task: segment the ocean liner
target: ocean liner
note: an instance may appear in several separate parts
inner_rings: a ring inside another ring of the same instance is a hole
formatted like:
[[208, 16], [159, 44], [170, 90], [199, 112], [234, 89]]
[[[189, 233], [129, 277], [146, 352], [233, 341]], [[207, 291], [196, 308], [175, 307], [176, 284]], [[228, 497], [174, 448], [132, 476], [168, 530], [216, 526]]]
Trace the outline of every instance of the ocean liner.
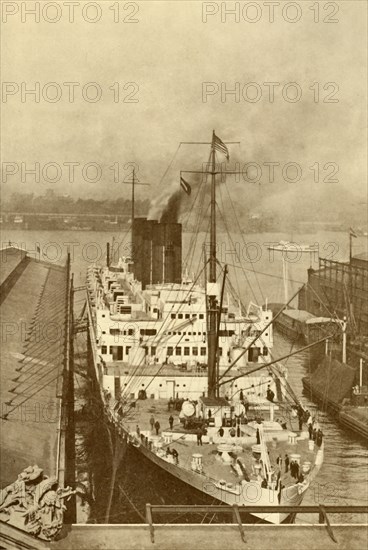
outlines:
[[[182, 275], [182, 241], [181, 226], [177, 221], [155, 220], [134, 217], [134, 200], [132, 215], [132, 254], [114, 259], [108, 244], [105, 266], [89, 266], [87, 277], [89, 332], [95, 372], [107, 417], [116, 435], [128, 449], [124, 459], [127, 471], [138, 471], [142, 484], [157, 471], [162, 481], [160, 490], [162, 501], [170, 492], [171, 504], [195, 503], [252, 505], [298, 505], [322, 465], [324, 444], [318, 424], [298, 401], [287, 380], [287, 368], [272, 357], [273, 337], [273, 317], [270, 309], [251, 303], [245, 308], [227, 288], [233, 289], [228, 279], [228, 269], [219, 262], [216, 253], [216, 191], [224, 175], [236, 173], [218, 164], [216, 157], [225, 155], [229, 159], [228, 146], [213, 132], [206, 172], [209, 182], [202, 180], [206, 197], [210, 196], [210, 230], [209, 253], [203, 252], [203, 264], [197, 275]], [[278, 523], [289, 520], [285, 513], [263, 513], [250, 520]], [[189, 196], [191, 187], [180, 171], [180, 185]], [[196, 175], [201, 171], [185, 171]]]

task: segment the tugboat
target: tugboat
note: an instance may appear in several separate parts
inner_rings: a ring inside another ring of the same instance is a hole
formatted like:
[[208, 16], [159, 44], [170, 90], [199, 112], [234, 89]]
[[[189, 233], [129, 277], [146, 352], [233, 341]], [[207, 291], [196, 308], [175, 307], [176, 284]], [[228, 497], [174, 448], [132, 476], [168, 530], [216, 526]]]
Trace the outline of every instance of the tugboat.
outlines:
[[[222, 266], [216, 255], [216, 191], [222, 177], [236, 172], [220, 170], [216, 161], [218, 155], [229, 157], [228, 145], [213, 133], [210, 148], [210, 158], [205, 175], [210, 177], [210, 229], [209, 258], [204, 253], [203, 266], [196, 277], [182, 276], [181, 253], [181, 225], [162, 216], [160, 221], [134, 218], [134, 203], [132, 219], [132, 254], [111, 262], [111, 247], [107, 245], [106, 266], [90, 266], [87, 277], [89, 330], [95, 373], [107, 417], [116, 435], [127, 448], [123, 466], [129, 476], [137, 476], [142, 487], [154, 478], [160, 478], [160, 499], [174, 503], [260, 505], [266, 506], [285, 505], [298, 506], [323, 463], [324, 445], [321, 432], [313, 439], [306, 429], [313, 419], [298, 401], [287, 380], [287, 369], [271, 355], [273, 343], [273, 318], [271, 310], [252, 303], [245, 309], [235, 297], [225, 299], [225, 290], [229, 284], [227, 266]], [[249, 520], [279, 523], [288, 521], [287, 513], [265, 513], [249, 516]], [[181, 171], [179, 184], [189, 196], [192, 188], [181, 174], [203, 172]], [[134, 171], [132, 193], [134, 198]]]

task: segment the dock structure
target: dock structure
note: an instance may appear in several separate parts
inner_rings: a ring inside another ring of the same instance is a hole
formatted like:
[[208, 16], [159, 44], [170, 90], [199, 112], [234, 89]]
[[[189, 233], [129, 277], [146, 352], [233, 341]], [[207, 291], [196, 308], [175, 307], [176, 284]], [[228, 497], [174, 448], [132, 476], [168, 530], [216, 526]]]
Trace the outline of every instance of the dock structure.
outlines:
[[[74, 483], [74, 429], [73, 418], [74, 400], [73, 385], [72, 294], [72, 280], [70, 276], [70, 258], [62, 265], [43, 261], [24, 250], [10, 244], [0, 250], [1, 260], [0, 279], [1, 301], [1, 422], [0, 441], [2, 450], [0, 459], [1, 475], [1, 488], [9, 487], [27, 467], [36, 465], [48, 478], [55, 478], [61, 488]], [[70, 521], [74, 521], [73, 506], [70, 500], [67, 507]]]
[[[66, 525], [58, 540], [48, 543], [33, 538], [6, 524], [1, 525], [0, 536], [0, 544], [11, 550], [20, 548], [38, 550], [46, 549], [67, 550], [74, 548], [80, 550], [151, 550], [155, 548], [162, 550], [185, 550], [194, 547], [198, 550], [223, 550], [223, 548], [260, 550], [283, 550], [287, 548], [291, 550], [360, 550], [366, 546], [368, 524], [363, 522], [354, 524], [340, 523], [333, 523], [333, 514], [367, 514], [368, 506], [302, 506], [294, 509], [295, 513], [306, 513], [312, 517], [312, 522], [286, 525], [258, 524], [242, 524], [241, 514], [244, 510], [237, 506], [152, 506], [147, 503], [146, 514], [146, 523], [125, 525], [117, 524], [100, 524]], [[197, 513], [203, 517], [217, 513], [228, 512], [229, 523], [170, 523], [169, 515], [184, 519], [186, 513], [192, 514]], [[154, 522], [157, 513], [162, 518], [168, 517], [168, 521], [158, 523]], [[262, 507], [252, 506], [253, 511]]]

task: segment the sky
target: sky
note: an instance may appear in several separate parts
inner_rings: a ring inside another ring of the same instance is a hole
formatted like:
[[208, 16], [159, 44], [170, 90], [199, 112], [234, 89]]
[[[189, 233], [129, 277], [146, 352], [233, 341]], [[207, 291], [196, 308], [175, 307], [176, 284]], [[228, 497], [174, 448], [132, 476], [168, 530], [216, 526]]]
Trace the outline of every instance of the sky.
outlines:
[[[270, 195], [291, 206], [296, 196], [325, 197], [327, 183], [333, 206], [350, 194], [353, 202], [366, 203], [366, 131], [367, 67], [366, 48], [367, 4], [361, 1], [319, 2], [318, 14], [315, 1], [277, 2], [272, 20], [267, 2], [228, 2], [172, 1], [106, 2], [75, 2], [73, 23], [67, 2], [39, 2], [52, 5], [40, 12], [40, 22], [24, 10], [35, 2], [2, 2], [2, 194], [19, 191], [41, 194], [48, 188], [77, 197], [110, 198], [129, 195], [131, 188], [124, 183], [135, 163], [140, 181], [148, 181], [153, 185], [138, 189], [139, 198], [157, 198], [169, 188], [179, 186], [179, 169], [199, 169], [208, 156], [208, 146], [178, 146], [183, 141], [210, 141], [213, 128], [223, 141], [241, 141], [240, 146], [230, 146], [230, 168], [257, 165], [234, 187], [244, 201], [261, 166], [260, 184], [270, 189]], [[41, 96], [22, 95], [21, 90], [34, 88], [39, 82]], [[239, 6], [239, 21], [223, 10]], [[76, 82], [74, 101], [68, 96], [70, 88], [65, 82]], [[40, 176], [25, 172], [39, 162]], [[87, 83], [96, 83], [103, 96], [92, 102], [96, 87]], [[163, 174], [175, 155], [174, 162], [163, 181]], [[270, 82], [275, 82], [273, 102], [270, 95]], [[52, 102], [54, 92], [62, 94], [58, 101]], [[213, 90], [204, 101], [203, 89]], [[224, 93], [237, 88], [239, 96]], [[274, 177], [270, 177], [270, 163], [274, 163]], [[75, 163], [73, 179], [70, 163]], [[299, 101], [294, 101], [295, 94], [301, 94]], [[52, 24], [47, 19], [60, 19]]]

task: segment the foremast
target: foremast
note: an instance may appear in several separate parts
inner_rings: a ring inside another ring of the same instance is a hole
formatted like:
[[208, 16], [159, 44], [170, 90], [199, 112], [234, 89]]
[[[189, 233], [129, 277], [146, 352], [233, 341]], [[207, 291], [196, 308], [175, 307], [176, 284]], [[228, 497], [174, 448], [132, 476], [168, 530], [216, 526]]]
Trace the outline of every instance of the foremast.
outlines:
[[[218, 300], [217, 281], [217, 266], [218, 262], [216, 254], [216, 174], [240, 174], [240, 172], [224, 170], [216, 168], [216, 150], [224, 154], [229, 162], [229, 155], [227, 144], [239, 144], [239, 142], [226, 142], [226, 145], [216, 134], [214, 129], [211, 142], [183, 142], [190, 145], [198, 144], [211, 146], [209, 163], [207, 165], [206, 174], [211, 176], [210, 228], [210, 246], [208, 263], [210, 267], [208, 284], [206, 284], [207, 326], [208, 360], [208, 397], [214, 398], [218, 396], [219, 389], [217, 364], [218, 362], [218, 335], [220, 323], [223, 288], [221, 295], [221, 303], [219, 308]], [[181, 183], [183, 173], [196, 174], [203, 174], [203, 171], [184, 170], [180, 172]], [[205, 266], [208, 264], [206, 259]]]
[[207, 309], [207, 313], [208, 325], [207, 329], [208, 343], [208, 397], [215, 397], [218, 395], [217, 374], [217, 320], [220, 313], [218, 310], [217, 296], [215, 292], [216, 284], [217, 261], [216, 252], [216, 165], [215, 142], [215, 131], [213, 131], [212, 137], [210, 163], [211, 184], [210, 225], [210, 252], [209, 263], [210, 267], [209, 280], [211, 284], [207, 287], [209, 291], [207, 297], [208, 304]]

